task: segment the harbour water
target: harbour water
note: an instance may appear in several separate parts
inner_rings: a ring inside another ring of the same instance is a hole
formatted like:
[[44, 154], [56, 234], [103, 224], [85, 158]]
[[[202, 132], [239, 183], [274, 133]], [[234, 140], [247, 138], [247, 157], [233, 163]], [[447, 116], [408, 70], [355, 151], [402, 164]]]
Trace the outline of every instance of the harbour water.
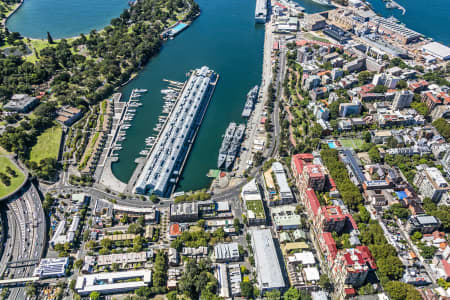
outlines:
[[82, 33], [88, 33], [93, 29], [101, 29], [108, 25], [111, 19], [119, 16], [123, 10], [128, 6], [128, 0], [75, 0], [25, 0], [20, 9], [12, 16], [8, 20], [6, 25], [9, 30], [13, 32], [20, 32], [23, 36], [27, 37], [43, 39], [47, 39], [47, 32], [50, 32], [53, 38], [64, 38], [76, 36]]
[[119, 162], [112, 165], [114, 174], [125, 183], [130, 178], [135, 166], [134, 160], [145, 146], [144, 139], [153, 133], [152, 129], [157, 123], [164, 102], [160, 91], [167, 88], [167, 83], [163, 79], [182, 81], [187, 79], [185, 75], [187, 71], [205, 65], [217, 72], [220, 78], [193, 148], [184, 169], [179, 189], [188, 190], [202, 188], [208, 185], [209, 180], [206, 176], [209, 169], [216, 168], [217, 156], [222, 134], [230, 120], [240, 120], [241, 111], [246, 99], [246, 94], [251, 87], [260, 82], [261, 78], [264, 32], [264, 26], [254, 24], [253, 16], [255, 3], [251, 0], [220, 0], [214, 1], [200, 0], [199, 4], [202, 10], [201, 16], [185, 31], [165, 44], [160, 54], [153, 58], [137, 78], [121, 90], [126, 98], [133, 88], [146, 88], [150, 91], [141, 97], [143, 105], [136, 114], [131, 127], [127, 132], [127, 138], [119, 155]]
[[[131, 176], [136, 165], [134, 161], [145, 147], [145, 138], [154, 133], [153, 129], [158, 122], [158, 117], [161, 113], [164, 102], [160, 91], [167, 88], [167, 83], [163, 79], [182, 81], [186, 80], [186, 71], [206, 65], [215, 71], [221, 76], [193, 148], [185, 166], [178, 189], [187, 191], [206, 187], [210, 181], [206, 176], [208, 170], [216, 168], [218, 151], [222, 140], [222, 135], [230, 121], [244, 122], [241, 115], [248, 90], [261, 81], [264, 35], [264, 25], [255, 25], [254, 20], [255, 0], [198, 0], [202, 13], [189, 28], [172, 40], [166, 41], [161, 52], [140, 72], [139, 76], [119, 91], [124, 94], [123, 99], [127, 99], [134, 88], [150, 89], [141, 98], [143, 105], [136, 113], [119, 153], [119, 162], [112, 165], [113, 172], [122, 182], [127, 182]], [[127, 0], [98, 0], [94, 2], [85, 0], [70, 2], [63, 0], [26, 0], [23, 7], [8, 22], [9, 30], [18, 31], [24, 36], [39, 38], [46, 38], [46, 32], [50, 31], [54, 38], [69, 37], [107, 25], [111, 18], [118, 16], [127, 4]], [[296, 0], [309, 12], [323, 11], [328, 8], [307, 0]], [[77, 20], [61, 16], [68, 13]], [[91, 12], [85, 14], [85, 8]], [[103, 6], [109, 7], [106, 11]]]
[[387, 9], [384, 2], [381, 0], [367, 0], [372, 6], [375, 12], [385, 17], [393, 16], [410, 28], [416, 31], [447, 45], [450, 44], [450, 34], [449, 30], [450, 26], [450, 6], [448, 0], [430, 0], [426, 1], [418, 0], [395, 0], [406, 9], [406, 14], [402, 15], [401, 11], [397, 9]]

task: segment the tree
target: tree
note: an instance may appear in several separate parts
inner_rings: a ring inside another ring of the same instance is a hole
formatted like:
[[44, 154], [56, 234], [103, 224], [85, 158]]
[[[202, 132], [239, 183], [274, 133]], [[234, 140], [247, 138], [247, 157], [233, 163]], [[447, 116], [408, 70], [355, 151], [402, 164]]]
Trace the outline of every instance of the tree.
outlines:
[[86, 245], [87, 248], [92, 250], [96, 248], [98, 246], [96, 241], [92, 240], [91, 240], [87, 242]]
[[422, 300], [422, 298], [420, 294], [412, 285], [408, 284], [398, 281], [390, 281], [385, 284], [384, 288], [392, 300]]
[[155, 204], [159, 202], [160, 200], [156, 195], [152, 195], [151, 194], [150, 199], [152, 202], [152, 203], [156, 203]]
[[292, 287], [283, 295], [283, 299], [286, 300], [299, 300], [300, 298], [300, 294], [299, 290], [293, 287]]
[[393, 256], [389, 256], [385, 258], [381, 258], [377, 260], [377, 265], [379, 269], [379, 271], [385, 275], [391, 280], [396, 280], [401, 278], [403, 274], [404, 267], [402, 263], [398, 258], [398, 257]]
[[373, 74], [371, 72], [367, 71], [363, 71], [358, 74], [358, 81], [360, 85], [362, 85], [370, 82], [373, 76]]
[[252, 284], [250, 282], [246, 281], [242, 281], [240, 284], [241, 290], [241, 296], [247, 298], [247, 299], [251, 299], [254, 298], [254, 293], [253, 295], [254, 289], [254, 288]]
[[370, 143], [371, 141], [371, 133], [369, 131], [365, 131], [363, 134], [363, 138], [366, 143]]
[[373, 163], [377, 163], [381, 162], [381, 157], [378, 148], [375, 146], [374, 146], [369, 149], [368, 154], [370, 159]]
[[327, 274], [325, 274], [325, 273], [321, 275], [319, 280], [319, 284], [321, 287], [322, 288], [328, 291], [330, 291], [332, 289], [332, 285], [330, 280]]
[[419, 247], [420, 248], [420, 252], [423, 258], [428, 259], [429, 259], [433, 258], [435, 253], [437, 250], [437, 248], [433, 246], [428, 246], [424, 245]]
[[111, 239], [107, 238], [105, 238], [100, 241], [101, 248], [102, 247], [106, 249], [111, 249], [113, 243]]
[[95, 291], [93, 292], [91, 292], [89, 296], [90, 300], [96, 300], [100, 299], [100, 293]]
[[176, 291], [172, 291], [167, 294], [167, 299], [170, 300], [177, 300], [177, 293]]
[[28, 283], [25, 290], [28, 297], [32, 297], [36, 296], [36, 292], [37, 292], [36, 286], [32, 283]]
[[111, 266], [111, 270], [115, 272], [116, 272], [120, 269], [120, 265], [117, 263], [112, 263]]
[[82, 259], [79, 259], [74, 262], [74, 267], [79, 270], [83, 266], [83, 262], [84, 263]]
[[76, 280], [74, 279], [72, 279], [69, 284], [69, 286], [70, 290], [74, 291], [75, 290]]
[[421, 232], [417, 231], [416, 232], [415, 231], [411, 237], [412, 239], [417, 241], [421, 239], [422, 239], [423, 236]]
[[265, 299], [272, 300], [279, 300], [281, 298], [281, 294], [279, 290], [271, 290], [273, 291], [266, 292], [264, 296], [265, 296]]
[[239, 219], [237, 218], [235, 218], [233, 222], [233, 225], [236, 232], [239, 232], [240, 230], [241, 225]]
[[127, 233], [136, 234], [140, 234], [145, 230], [142, 228], [143, 227], [137, 224], [133, 223], [131, 224], [130, 224], [127, 230]]

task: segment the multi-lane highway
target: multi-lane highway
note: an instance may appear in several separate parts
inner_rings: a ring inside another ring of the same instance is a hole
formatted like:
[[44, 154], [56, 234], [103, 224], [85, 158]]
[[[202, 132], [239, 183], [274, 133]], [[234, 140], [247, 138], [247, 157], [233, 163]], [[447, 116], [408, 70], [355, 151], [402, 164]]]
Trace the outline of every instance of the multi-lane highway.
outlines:
[[[9, 278], [11, 279], [24, 278], [32, 276], [36, 264], [42, 256], [45, 244], [46, 236], [46, 225], [44, 213], [39, 195], [33, 184], [30, 184], [26, 191], [14, 198], [9, 200], [5, 203], [6, 211], [8, 234], [3, 255], [0, 261], [1, 263], [0, 271], [5, 279]], [[8, 299], [26, 299], [24, 287], [18, 287], [12, 288]]]

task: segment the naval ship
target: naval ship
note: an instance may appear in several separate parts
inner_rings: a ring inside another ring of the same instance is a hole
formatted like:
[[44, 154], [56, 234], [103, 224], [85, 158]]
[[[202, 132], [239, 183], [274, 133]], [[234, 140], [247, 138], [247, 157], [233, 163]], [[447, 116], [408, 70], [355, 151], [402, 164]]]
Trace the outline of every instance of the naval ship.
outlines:
[[219, 153], [217, 165], [218, 168], [221, 169], [226, 161], [228, 150], [230, 148], [236, 128], [236, 123], [232, 122], [228, 125], [228, 126], [225, 133]]
[[230, 169], [233, 165], [234, 161], [238, 154], [241, 144], [245, 131], [245, 124], [239, 124], [235, 131], [231, 145], [226, 156], [225, 169]]
[[312, 0], [313, 2], [323, 5], [331, 6], [332, 5], [331, 0]]
[[258, 85], [256, 85], [248, 92], [247, 96], [247, 100], [245, 104], [244, 108], [241, 115], [244, 118], [248, 118], [253, 110], [258, 94]]

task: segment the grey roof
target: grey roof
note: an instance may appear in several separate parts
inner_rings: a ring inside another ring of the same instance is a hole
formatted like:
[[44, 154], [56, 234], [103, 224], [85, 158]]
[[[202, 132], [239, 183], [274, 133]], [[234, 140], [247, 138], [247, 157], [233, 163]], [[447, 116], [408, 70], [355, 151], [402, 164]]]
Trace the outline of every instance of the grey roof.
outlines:
[[257, 272], [258, 285], [261, 290], [279, 289], [285, 287], [285, 283], [276, 251], [271, 232], [268, 228], [261, 230], [251, 230], [252, 244]]
[[207, 95], [211, 81], [212, 71], [205, 66], [200, 69], [195, 70], [184, 87], [168, 119], [159, 135], [156, 143], [153, 148], [137, 181], [134, 189], [136, 193], [145, 193], [149, 190], [158, 195], [165, 195], [172, 179], [179, 175], [180, 169], [188, 148], [188, 143], [192, 141], [192, 137], [197, 126], [199, 125], [201, 113], [206, 105]]
[[221, 244], [217, 244], [214, 248], [214, 255], [217, 261], [218, 260], [232, 260], [237, 258], [241, 255], [239, 255], [238, 244], [236, 243], [219, 243]]

